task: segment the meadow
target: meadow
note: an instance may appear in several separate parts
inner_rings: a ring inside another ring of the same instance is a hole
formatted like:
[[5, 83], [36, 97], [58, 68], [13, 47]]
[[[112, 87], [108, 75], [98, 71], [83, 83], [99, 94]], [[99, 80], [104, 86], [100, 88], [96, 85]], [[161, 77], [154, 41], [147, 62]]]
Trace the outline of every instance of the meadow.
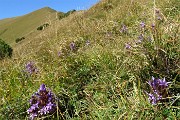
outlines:
[[[180, 42], [179, 34], [180, 22], [180, 0], [103, 0], [85, 11], [78, 11], [74, 12], [70, 15], [59, 20], [53, 20], [46, 30], [40, 31], [34, 36], [33, 34], [21, 42], [16, 44], [13, 42], [13, 57], [0, 60], [0, 119], [5, 120], [39, 119], [56, 120], [64, 120], [68, 119], [73, 120], [136, 120], [176, 120], [180, 119]], [[47, 101], [51, 103], [46, 110], [41, 110]], [[33, 106], [39, 102], [39, 106]]]

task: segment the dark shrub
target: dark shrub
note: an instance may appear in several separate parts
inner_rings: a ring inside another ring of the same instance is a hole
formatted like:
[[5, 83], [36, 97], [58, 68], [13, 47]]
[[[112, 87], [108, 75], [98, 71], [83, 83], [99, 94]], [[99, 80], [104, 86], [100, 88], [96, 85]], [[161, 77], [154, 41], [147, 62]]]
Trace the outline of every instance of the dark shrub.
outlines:
[[37, 30], [42, 30], [50, 25], [47, 23], [46, 23], [42, 25], [37, 28]]
[[23, 40], [24, 39], [26, 38], [24, 37], [20, 37], [22, 38], [18, 38], [14, 41], [17, 43]]
[[42, 25], [38, 27], [37, 30], [43, 30], [43, 26]]
[[0, 59], [2, 59], [6, 57], [11, 57], [12, 55], [13, 49], [10, 47], [12, 46], [10, 46], [2, 40], [0, 38]]

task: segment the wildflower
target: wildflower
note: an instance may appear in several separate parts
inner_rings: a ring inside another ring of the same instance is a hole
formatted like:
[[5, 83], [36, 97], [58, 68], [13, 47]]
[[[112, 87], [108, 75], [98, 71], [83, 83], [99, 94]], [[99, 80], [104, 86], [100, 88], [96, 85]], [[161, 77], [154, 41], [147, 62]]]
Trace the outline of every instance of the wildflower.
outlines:
[[31, 107], [27, 110], [30, 119], [33, 120], [37, 117], [40, 117], [45, 115], [54, 113], [56, 111], [55, 96], [50, 90], [47, 90], [45, 84], [42, 84], [39, 89], [38, 92], [37, 92], [34, 94], [32, 96], [29, 102], [30, 102]]
[[36, 73], [38, 72], [38, 69], [37, 69], [32, 61], [28, 62], [25, 66], [26, 70], [29, 74]]
[[161, 101], [162, 101], [162, 98], [166, 98], [167, 96], [167, 92], [168, 84], [171, 82], [166, 82], [165, 78], [161, 79], [152, 77], [152, 80], [148, 81], [148, 83], [150, 86], [152, 90], [152, 92], [148, 94], [149, 93], [147, 93], [149, 97], [148, 100], [149, 98], [150, 103], [155, 104], [156, 104]]
[[126, 25], [122, 25], [122, 27], [120, 31], [122, 33], [126, 33], [127, 31], [127, 26]]
[[141, 43], [144, 39], [144, 35], [142, 34], [141, 33], [138, 37], [138, 39], [136, 43]]
[[153, 76], [152, 79], [152, 80], [147, 83], [153, 88], [153, 90], [161, 89], [160, 88], [162, 89], [158, 91], [160, 91], [167, 88], [169, 83], [171, 82], [166, 82], [165, 78], [161, 79], [163, 80], [159, 79], [155, 79]]
[[128, 43], [125, 43], [125, 47], [126, 49], [130, 49], [131, 47], [132, 46]]
[[141, 28], [145, 28], [145, 23], [143, 22], [141, 22], [140, 25]]
[[71, 44], [70, 42], [70, 47], [71, 51], [75, 50], [76, 47], [74, 42], [72, 42]]

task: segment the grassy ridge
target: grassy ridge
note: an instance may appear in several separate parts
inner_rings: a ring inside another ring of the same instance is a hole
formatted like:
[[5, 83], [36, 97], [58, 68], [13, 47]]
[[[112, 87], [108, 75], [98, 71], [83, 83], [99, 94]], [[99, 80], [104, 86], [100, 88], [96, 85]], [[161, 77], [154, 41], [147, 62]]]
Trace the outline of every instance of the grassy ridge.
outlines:
[[[179, 90], [179, 61], [180, 57], [179, 50], [179, 14], [179, 2], [175, 0], [157, 0], [155, 4], [160, 16], [154, 15], [154, 3], [151, 1], [141, 0], [137, 1], [127, 0], [103, 0], [88, 10], [75, 13], [59, 21], [55, 21], [50, 27], [41, 33], [38, 37], [25, 42], [20, 46], [16, 46], [14, 58], [9, 60], [0, 61], [0, 77], [2, 84], [0, 84], [0, 93], [2, 102], [0, 104], [0, 114], [2, 119], [27, 119], [28, 116], [26, 110], [30, 107], [28, 101], [33, 93], [39, 88], [40, 84], [44, 83], [59, 97], [59, 102], [65, 106], [65, 111], [59, 107], [60, 114], [56, 114], [51, 119], [100, 119], [104, 120], [121, 119], [180, 119], [178, 88]], [[153, 105], [148, 102], [148, 97], [144, 91], [151, 91], [147, 82], [152, 76], [159, 78], [165, 77], [167, 81], [171, 83], [169, 91], [171, 93], [166, 102]], [[33, 61], [39, 72], [31, 75], [25, 72], [25, 66], [29, 61]], [[145, 28], [140, 24], [145, 22]], [[129, 48], [125, 47], [128, 43], [131, 47]], [[71, 46], [75, 43], [75, 47]]]
[[49, 23], [50, 19], [52, 21], [56, 19], [56, 11], [50, 8], [46, 7], [44, 8], [43, 8], [33, 12], [26, 15], [14, 18], [4, 19], [5, 20], [0, 20], [0, 37], [10, 44], [14, 44], [16, 39], [20, 37], [26, 36], [30, 33], [34, 31], [36, 31], [37, 27], [41, 26], [40, 25], [45, 23], [45, 22]]

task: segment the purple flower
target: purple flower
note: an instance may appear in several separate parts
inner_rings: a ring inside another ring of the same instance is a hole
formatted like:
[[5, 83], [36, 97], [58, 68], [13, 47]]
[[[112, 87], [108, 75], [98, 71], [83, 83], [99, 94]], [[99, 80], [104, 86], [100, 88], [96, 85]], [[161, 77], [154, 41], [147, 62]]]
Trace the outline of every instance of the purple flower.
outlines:
[[144, 35], [142, 34], [141, 33], [138, 37], [138, 39], [136, 43], [141, 43], [144, 39]]
[[141, 22], [140, 25], [141, 28], [145, 28], [145, 23], [143, 22]]
[[74, 42], [72, 42], [71, 44], [70, 42], [70, 47], [71, 51], [74, 51], [76, 47]]
[[39, 89], [39, 92], [43, 91], [41, 92], [46, 91], [45, 84], [42, 84]]
[[120, 31], [122, 33], [126, 33], [127, 31], [127, 26], [126, 25], [122, 25], [122, 27]]
[[130, 49], [131, 47], [132, 46], [128, 43], [125, 43], [125, 49]]
[[41, 109], [40, 110], [40, 114], [43, 115], [47, 114], [51, 112], [51, 109], [52, 111], [54, 106], [55, 108], [55, 105], [50, 102], [45, 105], [47, 106], [45, 106]]
[[161, 101], [162, 98], [163, 97], [158, 94], [156, 93], [151, 94], [151, 93], [148, 94], [149, 98], [148, 99], [150, 103], [154, 105], [158, 103], [160, 99]]
[[34, 64], [35, 63], [31, 61], [29, 62], [25, 65], [26, 71], [30, 74], [37, 73], [38, 71], [38, 70]]
[[150, 102], [151, 103], [154, 105], [157, 104], [157, 100], [155, 96], [153, 96], [155, 95], [150, 93], [148, 94], [149, 98], [148, 99]]
[[31, 105], [29, 109], [27, 111], [28, 115], [29, 113], [29, 118], [32, 120], [34, 120], [37, 116], [41, 117], [45, 115], [54, 113], [56, 110], [55, 95], [49, 90], [47, 90], [45, 84], [42, 84], [39, 89], [37, 93], [33, 94], [30, 100], [30, 105]]
[[152, 90], [156, 90], [159, 85], [159, 79], [154, 79], [156, 78], [152, 77], [152, 80], [148, 81], [148, 84], [154, 89]]
[[161, 79], [152, 77], [152, 80], [148, 81], [148, 83], [150, 86], [152, 90], [151, 93], [148, 94], [149, 98], [148, 98], [150, 102], [150, 103], [155, 104], [162, 101], [162, 98], [166, 98], [167, 97], [167, 93], [168, 85], [170, 82], [166, 82], [165, 78]]

